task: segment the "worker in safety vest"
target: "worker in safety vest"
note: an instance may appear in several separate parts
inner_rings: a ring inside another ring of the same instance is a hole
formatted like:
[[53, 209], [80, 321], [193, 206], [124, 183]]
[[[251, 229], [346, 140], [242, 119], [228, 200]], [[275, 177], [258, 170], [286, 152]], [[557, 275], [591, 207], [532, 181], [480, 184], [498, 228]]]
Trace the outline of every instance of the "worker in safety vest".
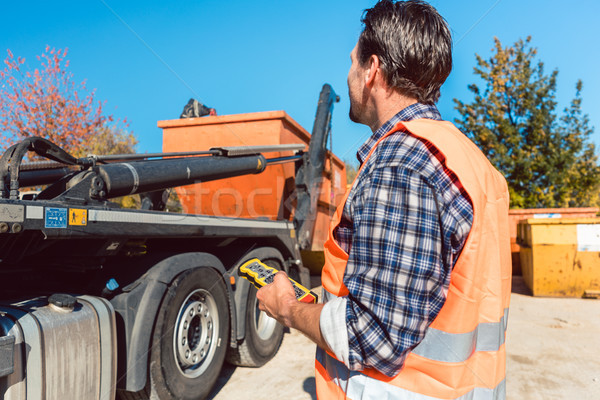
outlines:
[[370, 126], [373, 134], [359, 149], [357, 154], [361, 167], [354, 183], [334, 215], [325, 247], [325, 263], [322, 274], [325, 304], [307, 304], [296, 301], [292, 287], [283, 272], [276, 275], [274, 282], [258, 291], [260, 308], [287, 326], [300, 330], [318, 345], [315, 374], [318, 399], [505, 399], [505, 340], [510, 292], [511, 270], [508, 219], [509, 196], [505, 180], [472, 142], [449, 122], [442, 121], [435, 104], [451, 68], [451, 35], [445, 21], [432, 6], [419, 0], [399, 2], [381, 0], [363, 15], [364, 28], [352, 53], [348, 79], [351, 120]]

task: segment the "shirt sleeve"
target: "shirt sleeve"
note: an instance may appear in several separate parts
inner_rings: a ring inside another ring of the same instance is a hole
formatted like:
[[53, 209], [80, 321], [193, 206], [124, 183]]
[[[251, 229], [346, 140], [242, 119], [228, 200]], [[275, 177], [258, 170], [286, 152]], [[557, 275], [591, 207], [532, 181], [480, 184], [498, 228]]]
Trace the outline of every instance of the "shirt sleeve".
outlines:
[[337, 297], [325, 303], [320, 315], [320, 329], [324, 339], [331, 351], [335, 354], [336, 358], [347, 366], [349, 365], [348, 354], [349, 356], [348, 337], [346, 323], [346, 309], [347, 297]]
[[435, 190], [424, 176], [403, 166], [394, 166], [374, 169], [362, 186], [352, 205], [354, 235], [344, 278], [344, 282], [349, 291], [346, 303], [346, 323], [348, 339], [348, 356], [347, 366], [352, 370], [360, 370], [371, 366], [387, 376], [394, 376], [401, 370], [408, 352], [421, 342], [428, 326], [436, 317], [444, 303], [449, 283], [450, 267], [444, 267], [442, 252], [443, 237]]

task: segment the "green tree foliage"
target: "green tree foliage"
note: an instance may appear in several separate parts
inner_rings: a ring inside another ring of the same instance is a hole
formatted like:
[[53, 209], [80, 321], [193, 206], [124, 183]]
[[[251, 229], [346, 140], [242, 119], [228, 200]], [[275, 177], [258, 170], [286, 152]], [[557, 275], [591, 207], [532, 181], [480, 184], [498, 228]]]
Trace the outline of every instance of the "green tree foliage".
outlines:
[[485, 82], [482, 88], [475, 84], [467, 86], [474, 96], [472, 103], [466, 103], [453, 99], [462, 118], [454, 120], [458, 127], [472, 139], [508, 180], [512, 208], [597, 206], [600, 183], [600, 171], [594, 145], [588, 141], [593, 129], [589, 124], [588, 116], [583, 114], [581, 108], [582, 81], [577, 81], [575, 97], [561, 115], [557, 115], [556, 88], [558, 70], [553, 70], [548, 76], [544, 71], [544, 65], [541, 61], [535, 62], [537, 50], [530, 46], [531, 38], [519, 40], [511, 47], [504, 47], [496, 37], [492, 56], [487, 60], [476, 54], [477, 64], [473, 72]]

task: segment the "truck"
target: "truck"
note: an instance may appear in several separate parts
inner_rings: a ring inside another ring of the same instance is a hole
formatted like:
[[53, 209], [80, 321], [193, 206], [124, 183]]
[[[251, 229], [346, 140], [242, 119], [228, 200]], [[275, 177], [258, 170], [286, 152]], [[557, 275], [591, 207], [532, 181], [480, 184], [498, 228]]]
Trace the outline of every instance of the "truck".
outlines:
[[[236, 273], [240, 265], [256, 257], [267, 265], [286, 272], [303, 286], [310, 287], [310, 274], [302, 259], [302, 251], [310, 248], [331, 123], [332, 106], [339, 99], [329, 84], [323, 85], [309, 145], [293, 143], [259, 146], [215, 147], [201, 151], [112, 156], [73, 157], [57, 145], [39, 137], [29, 137], [7, 149], [0, 159], [0, 399], [77, 399], [204, 399], [210, 394], [225, 360], [236, 365], [259, 367], [277, 354], [285, 329], [258, 309], [255, 288]], [[283, 163], [291, 163], [295, 169], [293, 211], [286, 219], [235, 217], [167, 212], [165, 205], [170, 188], [256, 174]], [[141, 195], [141, 209], [125, 209], [110, 200], [135, 193]], [[44, 187], [39, 193], [23, 195], [19, 190], [28, 187]], [[45, 161], [23, 162], [24, 155], [32, 153]], [[280, 157], [264, 157], [275, 150], [289, 155]]]

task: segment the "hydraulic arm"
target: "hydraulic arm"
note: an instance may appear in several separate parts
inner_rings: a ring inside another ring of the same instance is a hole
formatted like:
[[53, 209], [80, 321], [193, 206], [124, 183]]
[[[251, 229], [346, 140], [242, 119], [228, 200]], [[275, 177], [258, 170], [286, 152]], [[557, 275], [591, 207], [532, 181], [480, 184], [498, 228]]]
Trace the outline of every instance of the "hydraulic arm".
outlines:
[[[53, 183], [37, 196], [37, 200], [55, 200], [81, 204], [103, 202], [109, 199], [126, 195], [159, 191], [188, 184], [262, 172], [268, 164], [294, 161], [302, 157], [298, 155], [284, 158], [266, 159], [260, 152], [287, 151], [301, 151], [305, 145], [284, 145], [216, 148], [209, 151], [192, 153], [163, 153], [148, 155], [93, 156], [76, 159], [54, 144], [42, 138], [30, 137], [8, 149], [0, 160], [0, 197], [4, 198], [17, 199], [19, 187], [40, 185]], [[53, 163], [40, 163], [40, 169], [32, 169], [25, 164], [21, 165], [21, 160], [27, 151], [32, 151], [55, 162]], [[175, 157], [148, 160], [149, 156], [160, 157]], [[105, 163], [114, 159], [121, 162]]]

